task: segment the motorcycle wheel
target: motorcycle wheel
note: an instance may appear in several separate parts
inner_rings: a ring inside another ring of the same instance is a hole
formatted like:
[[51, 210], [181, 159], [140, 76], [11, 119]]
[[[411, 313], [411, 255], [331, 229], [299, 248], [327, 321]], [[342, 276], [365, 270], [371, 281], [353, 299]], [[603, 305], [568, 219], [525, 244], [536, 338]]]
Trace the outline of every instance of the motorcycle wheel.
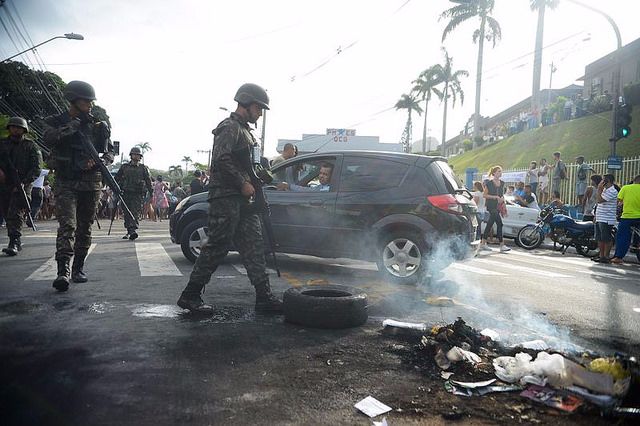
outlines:
[[544, 239], [543, 231], [536, 226], [529, 224], [520, 229], [516, 237], [517, 244], [521, 247], [527, 250], [532, 250], [539, 247], [542, 243]]
[[592, 251], [588, 246], [584, 245], [576, 244], [578, 245], [575, 245], [576, 252], [581, 255], [587, 257], [591, 257], [591, 251]]

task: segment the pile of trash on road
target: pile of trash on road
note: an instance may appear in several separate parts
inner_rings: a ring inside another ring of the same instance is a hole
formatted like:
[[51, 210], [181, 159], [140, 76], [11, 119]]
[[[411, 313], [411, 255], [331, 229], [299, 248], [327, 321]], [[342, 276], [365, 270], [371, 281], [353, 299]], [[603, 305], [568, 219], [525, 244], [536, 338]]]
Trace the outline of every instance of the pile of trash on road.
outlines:
[[630, 388], [640, 386], [640, 367], [635, 357], [620, 354], [610, 357], [601, 357], [590, 353], [572, 354], [554, 351], [542, 340], [529, 341], [513, 346], [506, 346], [501, 343], [499, 333], [491, 329], [478, 331], [467, 325], [461, 317], [451, 324], [429, 328], [424, 324], [387, 320], [382, 323], [386, 332], [408, 332], [421, 335], [420, 342], [415, 348], [423, 360], [434, 364], [434, 371], [439, 371], [445, 389], [452, 394], [467, 397], [481, 396], [492, 393], [505, 392], [518, 392], [521, 397], [570, 413], [582, 406], [596, 406], [603, 415], [623, 417], [640, 417], [640, 408], [626, 406], [631, 398], [627, 398]]

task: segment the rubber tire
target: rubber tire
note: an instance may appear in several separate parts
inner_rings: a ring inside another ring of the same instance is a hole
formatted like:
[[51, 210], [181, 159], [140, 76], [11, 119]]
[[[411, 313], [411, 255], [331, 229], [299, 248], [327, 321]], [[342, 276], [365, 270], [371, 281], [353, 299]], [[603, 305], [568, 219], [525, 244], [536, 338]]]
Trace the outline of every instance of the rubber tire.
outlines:
[[197, 256], [191, 250], [189, 244], [189, 239], [192, 233], [193, 233], [199, 228], [205, 228], [205, 233], [207, 228], [207, 220], [204, 218], [198, 218], [187, 225], [183, 231], [181, 237], [180, 243], [182, 251], [184, 255], [190, 262], [195, 263]]
[[539, 238], [534, 244], [530, 245], [523, 243], [522, 239], [523, 231], [530, 229], [535, 228], [535, 225], [528, 224], [530, 225], [526, 225], [520, 229], [516, 237], [517, 243], [518, 246], [527, 250], [533, 250], [539, 247], [543, 243], [544, 239], [544, 235], [542, 230], [539, 230]]
[[293, 287], [284, 292], [283, 303], [285, 321], [295, 324], [316, 328], [340, 329], [356, 327], [365, 323], [368, 318], [368, 297], [361, 289], [339, 285], [317, 285]]
[[[376, 262], [379, 273], [384, 279], [397, 284], [406, 285], [414, 285], [427, 274], [429, 260], [427, 256], [427, 250], [426, 243], [414, 232], [406, 230], [394, 231], [382, 236], [378, 241], [378, 245], [376, 258]], [[396, 239], [406, 239], [414, 243], [420, 251], [421, 258], [421, 262], [418, 268], [412, 275], [405, 277], [398, 277], [389, 273], [384, 265], [383, 253], [387, 244]]]

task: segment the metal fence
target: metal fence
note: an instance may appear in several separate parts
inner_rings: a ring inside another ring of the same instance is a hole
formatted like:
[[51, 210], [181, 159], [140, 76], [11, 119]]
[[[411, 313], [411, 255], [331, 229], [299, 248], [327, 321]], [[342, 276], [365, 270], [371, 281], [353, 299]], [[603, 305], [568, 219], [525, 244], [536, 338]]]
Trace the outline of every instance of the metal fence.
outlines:
[[[578, 164], [573, 163], [571, 164], [566, 164], [567, 168], [567, 179], [562, 180], [560, 188], [561, 198], [568, 204], [577, 204], [576, 185]], [[616, 177], [616, 183], [621, 186], [630, 182], [636, 176], [640, 174], [640, 156], [636, 157], [628, 158], [623, 159], [622, 169], [612, 172]], [[607, 166], [607, 160], [586, 161], [594, 170], [591, 174], [598, 174], [602, 175], [608, 173]], [[513, 172], [526, 172], [528, 168], [520, 168], [518, 169], [503, 170], [503, 174], [507, 175]], [[478, 180], [482, 181], [483, 177], [487, 172], [479, 172], [474, 175], [474, 180]], [[511, 179], [503, 179], [507, 185], [516, 183], [518, 181]], [[587, 182], [589, 183], [590, 174], [588, 173]]]

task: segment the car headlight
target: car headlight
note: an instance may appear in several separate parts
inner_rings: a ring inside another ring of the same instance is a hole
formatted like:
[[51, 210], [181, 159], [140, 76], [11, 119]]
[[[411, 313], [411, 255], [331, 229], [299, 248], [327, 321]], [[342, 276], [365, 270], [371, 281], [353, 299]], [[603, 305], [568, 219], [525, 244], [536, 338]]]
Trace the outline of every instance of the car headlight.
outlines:
[[179, 211], [187, 204], [190, 197], [187, 197], [185, 198], [179, 202], [174, 211], [174, 212], [178, 212]]

